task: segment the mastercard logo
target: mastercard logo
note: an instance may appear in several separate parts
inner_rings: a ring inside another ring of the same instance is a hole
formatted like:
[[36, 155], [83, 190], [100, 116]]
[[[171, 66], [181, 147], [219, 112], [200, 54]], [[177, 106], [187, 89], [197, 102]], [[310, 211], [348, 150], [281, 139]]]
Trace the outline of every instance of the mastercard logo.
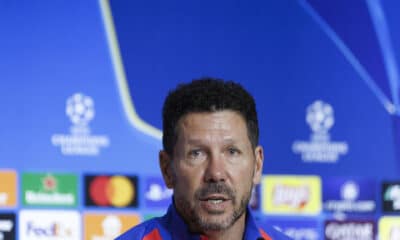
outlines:
[[86, 206], [116, 207], [128, 207], [137, 206], [137, 178], [134, 176], [110, 175], [95, 175], [85, 176]]

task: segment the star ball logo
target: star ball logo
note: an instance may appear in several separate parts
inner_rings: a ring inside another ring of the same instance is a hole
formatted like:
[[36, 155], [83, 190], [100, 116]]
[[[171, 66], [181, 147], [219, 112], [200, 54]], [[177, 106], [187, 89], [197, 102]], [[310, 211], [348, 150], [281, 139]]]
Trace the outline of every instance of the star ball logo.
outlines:
[[66, 100], [66, 107], [65, 111], [72, 124], [70, 128], [70, 134], [55, 134], [51, 136], [51, 141], [54, 146], [59, 146], [63, 155], [71, 155], [94, 156], [99, 155], [101, 148], [109, 147], [110, 141], [107, 135], [93, 135], [89, 126], [89, 123], [94, 119], [95, 115], [94, 102], [92, 98], [81, 93], [76, 93]]
[[382, 204], [384, 213], [385, 212], [400, 212], [400, 182], [384, 182], [382, 185], [382, 200], [383, 204]]
[[75, 126], [75, 127], [79, 127], [78, 126], [82, 128], [87, 126], [90, 121], [94, 118], [95, 114], [94, 106], [94, 102], [92, 98], [88, 96], [86, 96], [80, 93], [77, 93], [67, 99], [66, 109], [66, 113], [67, 115]]
[[119, 208], [128, 207], [137, 207], [137, 176], [109, 175], [86, 175], [85, 178], [85, 191], [86, 195], [85, 200], [85, 206], [111, 207], [115, 207]]
[[334, 163], [338, 161], [340, 155], [348, 154], [348, 144], [345, 142], [335, 142], [331, 141], [329, 131], [333, 126], [335, 121], [334, 116], [334, 111], [331, 105], [320, 100], [317, 100], [307, 107], [306, 114], [306, 121], [312, 132], [309, 141], [295, 141], [292, 146], [292, 151], [296, 154], [300, 154], [303, 161], [306, 162]]

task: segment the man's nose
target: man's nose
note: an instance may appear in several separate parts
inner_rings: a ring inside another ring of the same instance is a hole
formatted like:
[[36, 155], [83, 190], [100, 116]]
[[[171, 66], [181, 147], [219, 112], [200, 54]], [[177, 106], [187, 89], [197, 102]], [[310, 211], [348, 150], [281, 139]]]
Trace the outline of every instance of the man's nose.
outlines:
[[210, 154], [207, 164], [205, 172], [204, 180], [207, 182], [216, 182], [225, 181], [227, 176], [226, 175], [226, 168], [224, 158], [219, 154]]

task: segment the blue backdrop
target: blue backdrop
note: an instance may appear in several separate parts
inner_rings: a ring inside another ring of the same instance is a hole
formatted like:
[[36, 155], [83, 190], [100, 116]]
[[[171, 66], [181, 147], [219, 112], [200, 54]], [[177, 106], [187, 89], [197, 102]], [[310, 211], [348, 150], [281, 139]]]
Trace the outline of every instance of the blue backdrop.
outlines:
[[[142, 178], [160, 176], [158, 165], [158, 152], [161, 148], [161, 105], [168, 91], [178, 83], [204, 76], [212, 76], [241, 82], [256, 98], [261, 132], [260, 144], [265, 148], [264, 174], [313, 175], [325, 178], [336, 177], [374, 180], [376, 189], [385, 181], [398, 181], [400, 172], [399, 147], [400, 142], [399, 61], [400, 32], [398, 27], [400, 3], [394, 0], [318, 1], [311, 0], [255, 1], [132, 1], [112, 0], [108, 1], [68, 1], [22, 2], [4, 1], [0, 3], [1, 54], [0, 67], [0, 98], [1, 102], [0, 131], [0, 168], [15, 170], [19, 175], [25, 172], [73, 172], [80, 178], [78, 211], [90, 210], [84, 204], [85, 193], [83, 176], [90, 174], [125, 174], [138, 176], [138, 205], [133, 210], [140, 213], [155, 212], [144, 204], [147, 184]], [[375, 220], [384, 214], [381, 208], [381, 192], [377, 190], [373, 196], [378, 208], [369, 215]], [[21, 211], [21, 189], [17, 205], [0, 211]], [[322, 223], [327, 216], [322, 213], [314, 217]]]

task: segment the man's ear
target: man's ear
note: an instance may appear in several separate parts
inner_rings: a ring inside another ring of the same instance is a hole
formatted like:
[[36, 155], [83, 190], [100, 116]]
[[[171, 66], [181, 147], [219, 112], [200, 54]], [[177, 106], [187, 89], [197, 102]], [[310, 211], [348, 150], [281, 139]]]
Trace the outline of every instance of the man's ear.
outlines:
[[168, 153], [166, 151], [162, 150], [159, 153], [159, 164], [162, 175], [165, 183], [168, 188], [173, 188], [174, 186], [174, 176], [172, 170], [172, 159]]
[[254, 151], [255, 157], [254, 175], [253, 178], [253, 184], [259, 184], [261, 181], [263, 166], [264, 155], [262, 146], [257, 146]]

